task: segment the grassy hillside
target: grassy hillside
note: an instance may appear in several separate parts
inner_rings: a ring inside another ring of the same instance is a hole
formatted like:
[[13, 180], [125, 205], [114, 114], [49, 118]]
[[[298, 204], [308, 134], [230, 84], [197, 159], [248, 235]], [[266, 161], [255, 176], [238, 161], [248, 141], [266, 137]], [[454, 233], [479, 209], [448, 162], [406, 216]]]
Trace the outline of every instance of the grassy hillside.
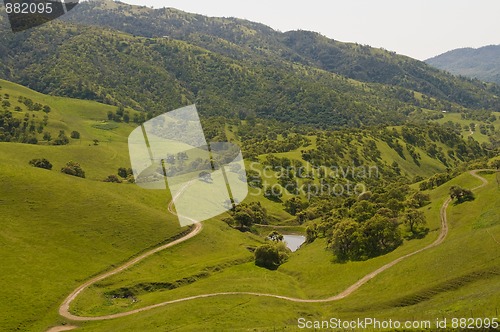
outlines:
[[[82, 140], [74, 140], [66, 146], [32, 145], [0, 142], [0, 212], [1, 216], [0, 253], [2, 264], [2, 298], [7, 299], [1, 306], [0, 329], [4, 331], [18, 330], [40, 330], [56, 318], [57, 306], [70, 290], [83, 280], [135, 255], [149, 247], [157, 245], [180, 232], [177, 219], [166, 213], [169, 194], [142, 190], [135, 185], [103, 183], [102, 179], [111, 174], [116, 174], [117, 168], [129, 164], [126, 143], [126, 133], [132, 130], [133, 126], [121, 125], [111, 131], [98, 130], [92, 126], [102, 121], [111, 107], [92, 102], [45, 96], [1, 80], [2, 93], [9, 93], [14, 101], [20, 95], [51, 106], [47, 130], [56, 133], [61, 129], [81, 131]], [[87, 175], [86, 180], [62, 174], [58, 171], [70, 160], [80, 162]], [[32, 167], [27, 163], [33, 158], [47, 158], [54, 166], [52, 171]], [[92, 143], [96, 138], [101, 142], [97, 147]]]
[[[0, 330], [42, 331], [47, 327], [65, 322], [57, 314], [58, 305], [70, 292], [86, 280], [170, 239], [181, 232], [176, 218], [167, 212], [168, 191], [145, 191], [135, 185], [102, 182], [108, 175], [117, 173], [118, 167], [129, 167], [127, 136], [137, 125], [107, 121], [107, 114], [117, 108], [93, 102], [44, 95], [6, 81], [0, 81], [2, 96], [9, 95], [10, 109], [14, 118], [24, 119], [26, 113], [38, 123], [46, 114], [41, 111], [28, 111], [19, 96], [51, 107], [44, 130], [56, 136], [60, 130], [81, 132], [81, 139], [71, 139], [68, 145], [56, 146], [43, 141], [41, 132], [34, 134], [41, 140], [38, 145], [0, 142], [0, 254], [3, 272], [0, 279], [3, 285]], [[498, 189], [493, 175], [488, 175], [490, 186], [479, 191], [476, 201], [450, 208], [451, 233], [443, 246], [414, 257], [383, 273], [346, 300], [326, 305], [289, 303], [274, 299], [262, 299], [245, 296], [218, 297], [182, 303], [117, 320], [82, 324], [82, 331], [113, 331], [164, 330], [165, 326], [187, 330], [245, 329], [252, 327], [265, 330], [287, 326], [293, 329], [299, 316], [325, 318], [336, 312], [347, 319], [375, 313], [380, 317], [407, 318], [413, 305], [422, 316], [442, 314], [438, 309], [441, 305], [455, 315], [467, 314], [466, 304], [454, 300], [455, 293], [474, 297], [487, 310], [497, 304], [494, 295], [486, 295], [485, 288], [496, 284], [498, 259], [494, 242], [483, 239], [498, 239]], [[439, 232], [439, 209], [453, 183], [472, 188], [477, 185], [477, 180], [465, 174], [430, 192], [433, 204], [423, 208], [431, 231], [423, 240], [408, 241], [391, 253], [362, 262], [333, 263], [331, 250], [326, 250], [326, 239], [320, 238], [291, 255], [289, 260], [276, 271], [255, 267], [252, 250], [263, 242], [269, 229], [261, 230], [261, 234], [241, 233], [222, 221], [228, 214], [206, 222], [203, 232], [192, 240], [155, 255], [127, 271], [105, 280], [86, 290], [70, 308], [77, 314], [96, 315], [120, 312], [187, 296], [213, 292], [250, 291], [317, 299], [338, 293], [368, 273], [400, 256], [432, 243]], [[310, 132], [306, 149], [323, 151], [319, 156], [331, 156], [326, 148], [342, 142], [344, 157], [338, 162], [351, 162], [354, 153], [363, 155], [363, 164], [370, 160], [363, 147], [371, 140], [380, 151], [379, 163], [389, 166], [395, 161], [408, 176], [430, 176], [446, 167], [441, 162], [428, 156], [423, 147], [415, 147], [421, 155], [420, 165], [414, 164], [407, 148], [403, 149], [403, 157], [391, 148], [377, 130], [347, 133]], [[273, 223], [297, 225], [296, 218], [285, 211], [283, 203], [265, 199], [256, 187], [246, 202], [260, 202], [267, 210]], [[68, 176], [58, 171], [70, 160], [79, 162], [86, 173], [85, 179]], [[28, 163], [33, 158], [47, 158], [54, 166], [51, 171], [31, 167]], [[228, 131], [235, 142], [244, 143], [244, 121]], [[276, 155], [280, 158], [301, 159], [304, 146]], [[298, 133], [278, 135], [274, 144], [297, 141]], [[257, 169], [262, 170], [269, 154], [257, 155]], [[265, 122], [259, 122], [253, 131], [268, 130]], [[271, 184], [277, 183], [278, 172], [271, 172]], [[253, 143], [245, 146], [262, 152], [262, 147]], [[460, 249], [471, 246], [464, 261]], [[318, 170], [303, 160], [314, 172], [316, 182]], [[312, 220], [295, 230], [300, 230], [317, 221]], [[265, 306], [273, 306], [273, 311], [261, 312]], [[283, 202], [294, 196], [285, 193]], [[424, 265], [432, 266], [429, 270], [420, 269]], [[448, 262], [454, 266], [448, 274]], [[396, 129], [400, 136], [403, 126]]]
[[[487, 89], [480, 83], [458, 78], [437, 70], [419, 61], [383, 50], [361, 45], [341, 42], [329, 39], [316, 33], [305, 31], [278, 32], [262, 24], [234, 18], [213, 18], [187, 13], [171, 8], [155, 9], [102, 0], [83, 3], [70, 13], [66, 19], [76, 23], [94, 26], [102, 26], [149, 38], [162, 37], [182, 40], [236, 60], [248, 59], [268, 65], [274, 65], [296, 63], [312, 68], [317, 68], [363, 82], [380, 83], [420, 92], [435, 98], [473, 108], [478, 106], [487, 107], [483, 98], [494, 92], [498, 97], [500, 93], [499, 88]], [[495, 97], [487, 102], [491, 108], [498, 104]]]
[[91, 100], [113, 105], [121, 105], [154, 114], [196, 102], [203, 115], [240, 119], [251, 117], [277, 120], [282, 123], [329, 129], [383, 125], [400, 125], [406, 122], [409, 114], [420, 109], [464, 111], [485, 109], [498, 110], [500, 106], [500, 88], [451, 76], [415, 60], [368, 47], [337, 42], [313, 33], [297, 32], [281, 34], [259, 24], [233, 19], [212, 19], [169, 9], [153, 10], [110, 1], [91, 1], [80, 4], [67, 15], [74, 21], [56, 21], [16, 35], [12, 34], [4, 22], [0, 22], [0, 77], [48, 94]]
[[[356, 319], [360, 317], [375, 317], [379, 319], [420, 320], [471, 316], [471, 309], [474, 317], [495, 317], [498, 306], [499, 256], [497, 251], [500, 226], [496, 217], [498, 213], [498, 189], [494, 174], [485, 175], [490, 185], [477, 192], [477, 200], [449, 208], [450, 233], [444, 244], [408, 259], [378, 276], [345, 300], [328, 304], [298, 304], [280, 300], [242, 296], [227, 296], [183, 302], [114, 321], [87, 323], [81, 331], [132, 331], [145, 328], [159, 332], [165, 327], [193, 331], [198, 329], [213, 330], [224, 329], [243, 330], [249, 327], [265, 330], [297, 329], [297, 318], [327, 319], [333, 315], [342, 319]], [[428, 239], [402, 247], [395, 252], [368, 262], [338, 265], [328, 262], [327, 254], [318, 241], [307, 246], [291, 256], [290, 260], [276, 271], [268, 271], [243, 262], [229, 266], [171, 290], [157, 290], [138, 296], [134, 302], [116, 299], [111, 301], [102, 296], [102, 291], [140, 282], [157, 282], [171, 280], [200, 271], [204, 267], [213, 266], [213, 257], [219, 257], [218, 250], [238, 252], [238, 242], [233, 239], [220, 244], [215, 251], [205, 251], [209, 246], [202, 238], [151, 259], [128, 272], [104, 282], [85, 293], [75, 306], [75, 313], [95, 315], [116, 312], [181, 297], [220, 291], [254, 291], [308, 298], [323, 298], [339, 292], [363, 275], [384, 263], [433, 241], [437, 235], [439, 224], [439, 209], [447, 196], [449, 187], [455, 183], [468, 188], [477, 186], [481, 183], [467, 173], [430, 193], [434, 203], [425, 209], [432, 222], [432, 234]], [[189, 252], [198, 252], [201, 258], [187, 271], [183, 265], [177, 267], [176, 257], [189, 257]], [[212, 234], [218, 228], [211, 224], [206, 234]], [[272, 312], [261, 309], [272, 305]], [[159, 265], [168, 261], [171, 265]]]

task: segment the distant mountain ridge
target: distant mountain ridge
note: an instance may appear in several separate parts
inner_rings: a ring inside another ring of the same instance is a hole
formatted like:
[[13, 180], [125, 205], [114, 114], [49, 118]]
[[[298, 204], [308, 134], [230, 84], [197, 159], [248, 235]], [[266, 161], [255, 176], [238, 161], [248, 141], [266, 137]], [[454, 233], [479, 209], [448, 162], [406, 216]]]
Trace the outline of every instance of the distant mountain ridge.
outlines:
[[437, 68], [448, 71], [456, 75], [462, 75], [467, 77], [476, 78], [488, 82], [500, 84], [500, 45], [491, 45], [479, 48], [463, 48], [450, 51], [427, 60], [425, 62]]

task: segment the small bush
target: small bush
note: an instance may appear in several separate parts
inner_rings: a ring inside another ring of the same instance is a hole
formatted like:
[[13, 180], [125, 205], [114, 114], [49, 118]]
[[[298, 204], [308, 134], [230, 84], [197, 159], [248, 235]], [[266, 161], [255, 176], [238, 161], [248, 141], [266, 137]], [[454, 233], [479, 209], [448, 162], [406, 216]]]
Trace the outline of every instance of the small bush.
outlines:
[[66, 166], [61, 169], [61, 172], [66, 174], [78, 177], [85, 178], [85, 173], [83, 169], [81, 168], [80, 164], [72, 161], [71, 161], [67, 163]]
[[65, 145], [69, 144], [69, 139], [66, 135], [63, 129], [59, 133], [58, 138], [54, 140], [53, 144], [56, 145]]
[[117, 177], [119, 176], [113, 175], [109, 175], [104, 181], [104, 182], [117, 183], [122, 183], [122, 181]]
[[452, 186], [450, 189], [450, 196], [452, 199], [456, 199], [457, 204], [459, 204], [468, 201], [473, 201], [475, 198], [475, 196], [471, 190], [462, 188], [459, 186]]
[[30, 165], [34, 167], [50, 170], [51, 170], [53, 166], [47, 159], [43, 158], [44, 159], [34, 159], [29, 162]]
[[120, 167], [117, 174], [122, 178], [127, 179], [131, 176], [133, 176], [133, 170], [130, 168]]

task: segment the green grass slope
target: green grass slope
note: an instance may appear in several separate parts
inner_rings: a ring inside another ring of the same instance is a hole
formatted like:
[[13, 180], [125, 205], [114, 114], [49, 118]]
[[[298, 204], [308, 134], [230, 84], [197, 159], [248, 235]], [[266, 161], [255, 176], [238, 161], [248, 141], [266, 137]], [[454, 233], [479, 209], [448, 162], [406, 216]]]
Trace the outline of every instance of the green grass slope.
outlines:
[[[105, 177], [116, 172], [118, 167], [129, 167], [127, 137], [135, 125], [103, 122], [112, 107], [92, 102], [43, 95], [9, 82], [0, 81], [1, 93], [10, 95], [11, 108], [24, 106], [16, 101], [20, 95], [51, 106], [47, 129], [55, 136], [62, 128], [68, 133], [77, 129], [82, 137], [65, 146], [0, 143], [0, 251], [1, 275], [0, 330], [44, 331], [47, 327], [67, 322], [57, 314], [59, 305], [68, 294], [85, 281], [180, 233], [177, 218], [167, 213], [168, 191], [146, 191], [134, 185], [101, 182]], [[405, 319], [417, 316], [421, 318], [468, 315], [468, 303], [473, 302], [485, 309], [480, 314], [492, 316], [498, 304], [498, 242], [500, 238], [498, 188], [494, 175], [486, 175], [489, 185], [477, 192], [477, 200], [449, 208], [450, 234], [443, 245], [408, 259], [373, 279], [350, 297], [342, 301], [328, 304], [300, 304], [274, 299], [245, 296], [214, 297], [172, 305], [117, 320], [80, 324], [81, 331], [162, 331], [166, 329], [193, 330], [267, 330], [287, 328], [293, 330], [299, 317], [322, 318], [338, 314], [341, 319], [371, 316]], [[126, 271], [98, 283], [81, 294], [70, 308], [74, 313], [93, 316], [121, 312], [183, 297], [216, 292], [259, 292], [317, 299], [328, 297], [345, 289], [368, 273], [397, 258], [430, 244], [439, 234], [439, 211], [453, 183], [472, 189], [480, 182], [468, 174], [463, 175], [430, 192], [432, 204], [424, 208], [431, 233], [422, 240], [407, 242], [392, 253], [364, 262], [331, 263], [332, 253], [326, 250], [324, 240], [320, 239], [292, 254], [288, 262], [273, 272], [253, 265], [251, 249], [263, 241], [263, 237], [240, 233], [221, 221], [224, 216], [206, 222], [202, 233], [189, 241], [152, 256]], [[406, 163], [384, 143], [377, 142], [384, 161], [401, 163], [403, 170], [412, 175], [430, 175], [443, 167], [433, 159], [423, 158], [419, 168]], [[258, 196], [250, 196], [247, 201], [261, 201], [271, 216], [282, 222], [293, 217], [283, 211], [283, 205]], [[86, 180], [65, 175], [58, 171], [70, 160], [79, 161], [87, 175]], [[33, 168], [27, 163], [34, 158], [48, 158], [55, 167], [52, 171]], [[299, 151], [293, 151], [282, 155], [298, 159]], [[39, 120], [45, 113], [30, 112]], [[22, 118], [26, 109], [13, 115]], [[129, 291], [133, 291], [133, 296], [119, 296]]]
[[[226, 296], [203, 299], [174, 304], [116, 320], [84, 324], [81, 331], [135, 331], [145, 329], [149, 331], [162, 331], [166, 328], [190, 331], [201, 330], [246, 330], [250, 328], [261, 331], [276, 330], [296, 330], [298, 317], [314, 319], [374, 317], [379, 319], [408, 320], [430, 320], [434, 322], [436, 318], [471, 317], [497, 317], [500, 272], [498, 268], [500, 261], [498, 248], [500, 235], [498, 188], [495, 174], [487, 174], [488, 186], [477, 191], [475, 201], [451, 206], [448, 211], [450, 229], [447, 239], [442, 245], [411, 257], [379, 275], [343, 301], [324, 304], [302, 304], [273, 299], [244, 296]], [[471, 188], [478, 186], [481, 182], [467, 173], [430, 192], [434, 204], [424, 208], [430, 222], [431, 233], [425, 240], [412, 242], [387, 255], [365, 262], [333, 264], [321, 241], [314, 242], [291, 256], [290, 260], [276, 271], [269, 271], [256, 267], [250, 263], [235, 264], [198, 280], [171, 290], [151, 291], [137, 298], [135, 303], [117, 302], [114, 307], [93, 289], [85, 294], [73, 310], [82, 313], [84, 303], [89, 306], [83, 313], [96, 315], [120, 311], [193, 295], [229, 291], [253, 291], [307, 298], [323, 298], [336, 294], [366, 274], [402, 255], [414, 251], [435, 240], [439, 232], [439, 211], [448, 194], [449, 186], [456, 184]], [[187, 274], [184, 269], [178, 274], [164, 267], [158, 270], [159, 256], [120, 276], [116, 276], [100, 286], [109, 289], [143, 280], [174, 280]], [[198, 261], [206, 261], [208, 267], [212, 262], [214, 253], [201, 251], [204, 240], [199, 243], [194, 241], [160, 255], [171, 259], [175, 266], [177, 254], [182, 257], [190, 251], [201, 252], [194, 270], [202, 269]], [[236, 252], [239, 241], [225, 241], [226, 252]]]
[[[79, 131], [83, 137], [79, 140], [73, 140], [66, 146], [32, 145], [9, 143], [0, 143], [0, 228], [1, 296], [4, 300], [0, 305], [0, 330], [40, 331], [57, 320], [57, 307], [64, 297], [83, 280], [168, 239], [181, 231], [176, 218], [167, 213], [168, 192], [155, 192], [143, 190], [134, 185], [105, 183], [101, 181], [107, 176], [116, 173], [118, 167], [129, 165], [126, 136], [134, 127], [122, 124], [110, 131], [95, 129], [95, 125], [102, 122], [111, 107], [92, 102], [46, 96], [5, 81], [1, 81], [2, 93], [9, 94], [14, 108], [20, 95], [51, 106], [47, 130], [56, 135], [60, 129]], [[59, 170], [70, 160], [79, 161], [87, 175], [86, 180], [61, 174]], [[34, 168], [27, 163], [33, 158], [46, 158], [55, 166], [52, 171]], [[101, 142], [97, 147], [92, 143], [96, 138]], [[38, 117], [45, 113], [30, 112]]]

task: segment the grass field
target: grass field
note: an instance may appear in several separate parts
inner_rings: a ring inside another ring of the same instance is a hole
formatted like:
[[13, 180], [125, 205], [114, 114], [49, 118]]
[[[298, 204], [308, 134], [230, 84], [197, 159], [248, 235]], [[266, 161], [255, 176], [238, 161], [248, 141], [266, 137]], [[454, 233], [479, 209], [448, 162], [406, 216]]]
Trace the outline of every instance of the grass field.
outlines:
[[[56, 170], [50, 171], [32, 168], [28, 163], [32, 146], [8, 144], [0, 144], [0, 206], [2, 227], [0, 233], [0, 255], [2, 263], [2, 297], [10, 300], [2, 302], [0, 310], [5, 314], [0, 320], [1, 329], [19, 328], [25, 331], [49, 314], [53, 317], [59, 303], [68, 292], [80, 282], [97, 273], [171, 237], [180, 231], [177, 221], [166, 213], [169, 198], [165, 192], [162, 196], [157, 192], [145, 191], [134, 185], [104, 183], [88, 179], [83, 179], [66, 176]], [[45, 150], [43, 155], [54, 162], [56, 156]], [[14, 146], [16, 153], [11, 153]]]
[[[443, 118], [436, 121], [436, 122], [441, 123], [445, 123], [449, 121], [460, 124], [462, 128], [465, 126], [469, 126], [473, 123], [476, 124], [476, 129], [472, 135], [471, 134], [470, 130], [462, 129], [462, 136], [466, 138], [470, 136], [480, 143], [485, 143], [489, 142], [488, 136], [482, 134], [479, 130], [479, 125], [482, 124], [487, 125], [487, 123], [479, 121], [471, 120], [465, 120], [461, 118], [461, 114], [457, 113], [446, 113]], [[500, 126], [500, 112], [493, 112], [497, 119], [493, 124], [497, 130]]]
[[[112, 131], [103, 131], [92, 127], [100, 119], [104, 119], [111, 107], [91, 102], [45, 96], [11, 83], [1, 81], [2, 93], [9, 93], [14, 104], [20, 94], [43, 104], [49, 104], [51, 108], [48, 130], [56, 134], [60, 128], [80, 131], [82, 140], [73, 140], [69, 146], [52, 146], [0, 143], [0, 244], [2, 297], [5, 301], [0, 302], [0, 331], [29, 330], [40, 331], [57, 319], [57, 307], [64, 297], [83, 280], [162, 242], [181, 231], [176, 218], [166, 213], [169, 196], [168, 192], [145, 191], [134, 185], [105, 183], [101, 182], [107, 175], [116, 174], [118, 167], [129, 165], [126, 143], [126, 135], [134, 127], [122, 124]], [[79, 162], [86, 173], [86, 180], [62, 174], [58, 171], [70, 160]], [[54, 166], [52, 171], [33, 168], [27, 163], [33, 158], [47, 158]], [[97, 146], [93, 145], [94, 138], [102, 142]], [[86, 114], [86, 120], [82, 122], [82, 114]]]

